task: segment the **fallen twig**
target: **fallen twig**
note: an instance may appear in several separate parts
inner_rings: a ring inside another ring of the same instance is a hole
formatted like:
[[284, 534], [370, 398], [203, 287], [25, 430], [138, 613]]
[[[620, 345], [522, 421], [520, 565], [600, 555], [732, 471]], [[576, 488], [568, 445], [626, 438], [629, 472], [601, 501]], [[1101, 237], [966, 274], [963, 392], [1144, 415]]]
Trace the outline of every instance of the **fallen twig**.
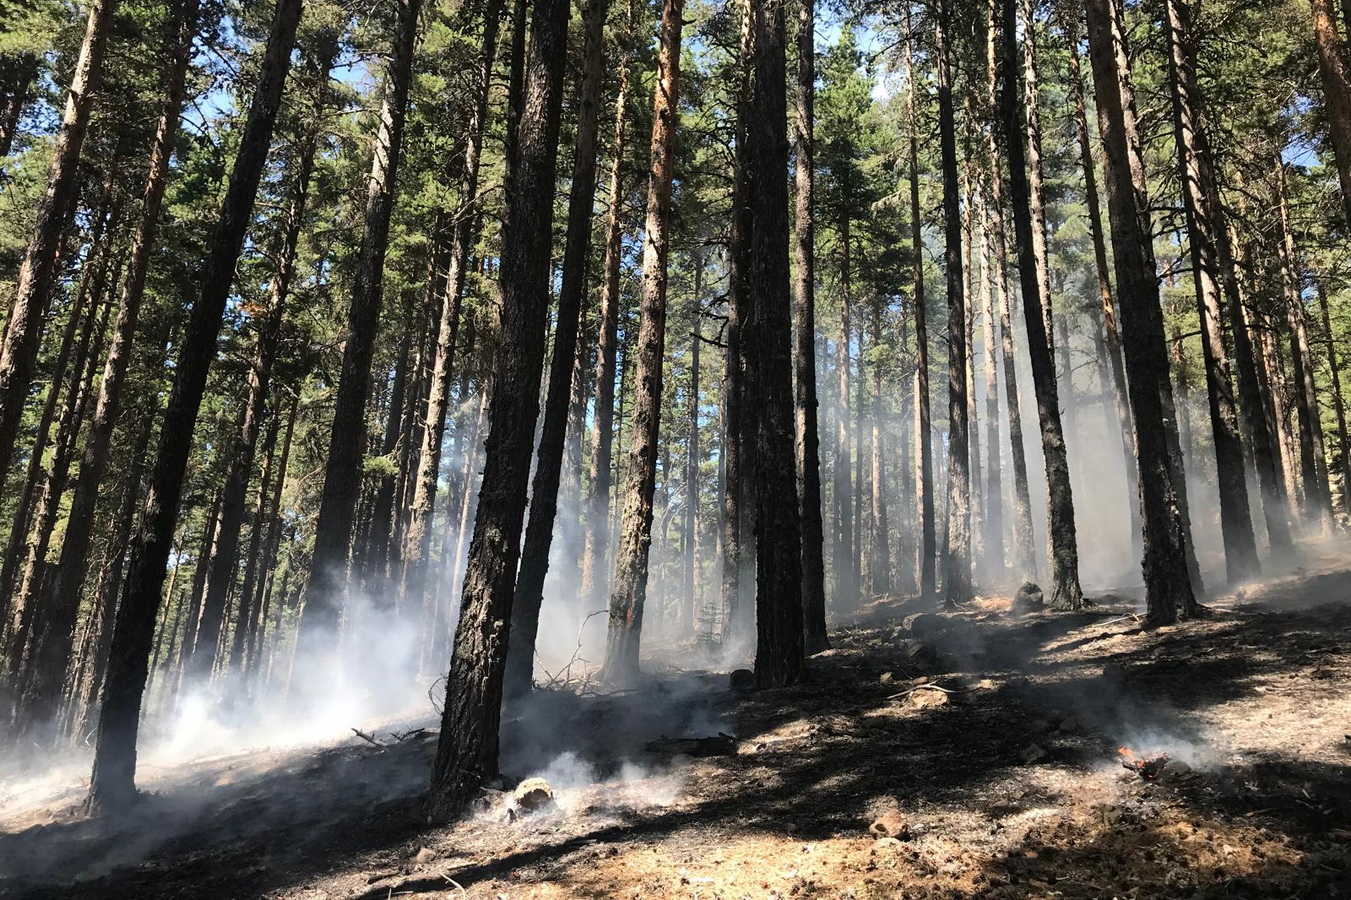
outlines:
[[379, 741], [371, 735], [361, 731], [354, 727], [350, 729], [354, 734], [367, 742], [383, 750], [389, 746]]
[[464, 887], [448, 875], [442, 873], [442, 877], [450, 884], [459, 891], [460, 896], [467, 896], [467, 892]]

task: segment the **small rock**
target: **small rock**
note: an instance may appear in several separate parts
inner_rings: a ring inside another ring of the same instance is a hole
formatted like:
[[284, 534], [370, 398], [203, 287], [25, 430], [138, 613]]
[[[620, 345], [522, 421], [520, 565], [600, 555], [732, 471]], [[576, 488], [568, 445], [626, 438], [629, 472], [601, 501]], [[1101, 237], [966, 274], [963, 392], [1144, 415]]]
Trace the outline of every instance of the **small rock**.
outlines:
[[909, 835], [909, 828], [904, 818], [898, 809], [892, 808], [871, 823], [868, 831], [876, 837], [901, 839]]
[[1020, 753], [1020, 758], [1024, 764], [1031, 765], [1049, 757], [1047, 751], [1038, 744], [1031, 744]]
[[525, 813], [534, 813], [549, 810], [556, 806], [552, 787], [543, 778], [531, 778], [523, 781], [516, 788], [513, 797], [516, 808]]
[[1014, 596], [1013, 608], [1014, 612], [1029, 612], [1040, 611], [1044, 606], [1044, 597], [1042, 589], [1035, 583], [1029, 581], [1023, 583]]
[[754, 675], [752, 671], [748, 669], [735, 669], [730, 674], [730, 686], [733, 691], [742, 692], [752, 691], [754, 687]]
[[932, 645], [922, 641], [913, 640], [907, 642], [903, 652], [908, 662], [922, 670], [933, 670], [939, 665], [939, 657]]
[[916, 708], [925, 709], [942, 707], [950, 704], [951, 698], [946, 692], [929, 689], [921, 689], [911, 692], [908, 696], [910, 705]]
[[1075, 734], [1082, 731], [1083, 727], [1078, 718], [1073, 715], [1071, 715], [1064, 718], [1058, 726], [1060, 731], [1070, 734]]
[[1184, 761], [1179, 759], [1169, 759], [1164, 765], [1161, 770], [1161, 775], [1172, 777], [1178, 777], [1187, 775], [1192, 772], [1192, 767]]
[[894, 673], [889, 671], [883, 673], [879, 679], [880, 684], [890, 684], [894, 682]]
[[946, 629], [948, 622], [944, 617], [933, 613], [916, 613], [906, 617], [903, 621], [904, 627], [912, 638], [923, 638], [931, 636]]
[[419, 850], [415, 856], [415, 862], [419, 864], [426, 864], [436, 859], [437, 855], [435, 851], [428, 847], [424, 847]]

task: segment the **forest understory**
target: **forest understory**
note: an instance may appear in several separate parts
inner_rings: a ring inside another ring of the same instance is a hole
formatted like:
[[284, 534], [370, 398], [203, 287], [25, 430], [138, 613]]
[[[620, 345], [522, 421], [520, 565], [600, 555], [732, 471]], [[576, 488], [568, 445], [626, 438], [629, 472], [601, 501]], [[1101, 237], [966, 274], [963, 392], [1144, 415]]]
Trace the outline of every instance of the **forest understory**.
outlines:
[[[804, 682], [784, 689], [737, 693], [726, 671], [680, 669], [668, 660], [691, 658], [691, 647], [653, 647], [644, 684], [628, 692], [546, 690], [503, 716], [503, 772], [549, 780], [557, 805], [530, 814], [516, 808], [509, 792], [487, 791], [478, 811], [453, 827], [429, 827], [420, 812], [438, 717], [353, 725], [386, 748], [352, 734], [327, 744], [288, 750], [254, 747], [146, 772], [147, 794], [129, 816], [89, 819], [78, 811], [87, 783], [0, 783], [0, 897], [359, 897], [686, 897], [690, 898], [889, 897], [1343, 897], [1351, 895], [1351, 785], [1345, 779], [1351, 719], [1351, 561], [1342, 545], [1304, 546], [1303, 564], [1243, 590], [1213, 598], [1200, 619], [1156, 629], [1140, 627], [1141, 600], [1133, 592], [1093, 593], [1095, 604], [1076, 614], [1018, 613], [1011, 598], [983, 597], [950, 614], [919, 613], [904, 598], [880, 597], [852, 623], [832, 623], [833, 648], [810, 658]], [[715, 737], [735, 735], [734, 754], [696, 758], [663, 753], [662, 738]], [[1169, 763], [1151, 780], [1123, 767], [1118, 747]]]

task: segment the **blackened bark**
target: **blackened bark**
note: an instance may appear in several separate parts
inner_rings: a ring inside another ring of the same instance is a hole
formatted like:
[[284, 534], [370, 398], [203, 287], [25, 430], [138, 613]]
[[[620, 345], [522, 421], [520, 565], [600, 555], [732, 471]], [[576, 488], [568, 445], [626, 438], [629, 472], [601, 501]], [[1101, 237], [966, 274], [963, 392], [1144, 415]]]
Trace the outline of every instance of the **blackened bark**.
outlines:
[[493, 384], [511, 388], [491, 391], [484, 469], [447, 686], [442, 728], [425, 813], [433, 821], [444, 821], [466, 809], [486, 780], [497, 775], [498, 734], [512, 607], [543, 364], [554, 187], [569, 5], [565, 0], [539, 0], [534, 5], [521, 111], [512, 142], [518, 154], [507, 182], [501, 270], [500, 342]]
[[916, 412], [915, 443], [917, 510], [920, 527], [918, 547], [919, 590], [922, 598], [932, 597], [936, 588], [936, 540], [931, 422], [931, 411], [927, 322], [918, 162], [918, 129], [912, 57], [913, 33], [911, 29], [910, 7], [906, 4], [906, 40], [904, 52], [904, 65], [907, 88], [907, 103], [911, 245], [913, 264], [913, 308], [916, 344], [915, 392]]
[[1163, 392], [1168, 389], [1168, 369], [1143, 170], [1130, 81], [1114, 0], [1087, 0], [1089, 46], [1097, 101], [1102, 118], [1111, 224], [1130, 399], [1135, 425], [1143, 535], [1143, 570], [1150, 623], [1174, 622], [1179, 611], [1196, 603], [1188, 570], [1183, 524], [1175, 481], [1181, 476], [1170, 462]]
[[755, 684], [762, 689], [795, 683], [803, 672], [802, 542], [794, 445], [795, 423], [792, 379], [789, 226], [785, 0], [750, 0], [753, 34], [749, 119], [745, 131], [750, 209], [752, 217], [748, 278], [751, 300], [743, 331], [748, 394], [753, 397], [756, 512], [756, 564], [757, 570]]
[[1348, 434], [1347, 419], [1336, 350], [1336, 344], [1329, 311], [1329, 305], [1324, 285], [1320, 279], [1316, 285], [1323, 329], [1324, 348], [1326, 352], [1337, 426], [1338, 451], [1340, 455], [1341, 503], [1343, 514], [1351, 513], [1351, 497], [1348, 493], [1351, 488], [1351, 438]]
[[0, 351], [0, 470], [9, 466], [37, 360], [43, 323], [57, 274], [57, 257], [65, 224], [79, 189], [78, 163], [90, 116], [102, 77], [103, 59], [118, 0], [93, 0], [81, 48], [71, 82], [47, 178], [47, 187], [38, 204], [35, 226], [18, 274], [17, 285]]
[[[151, 150], [139, 221], [127, 259], [127, 271], [94, 411], [70, 507], [63, 544], [51, 591], [53, 634], [51, 669], [61, 671], [62, 680], [69, 661], [74, 625], [85, 580], [95, 521], [95, 510], [107, 468], [113, 433], [119, 418], [122, 395], [137, 329], [148, 271], [184, 99], [185, 82], [197, 26], [198, 0], [182, 0], [175, 10], [175, 22], [164, 72], [164, 101]], [[40, 704], [50, 707], [61, 684], [46, 680], [34, 687]], [[111, 612], [112, 601], [103, 605]], [[105, 645], [109, 636], [103, 628]]]
[[1222, 210], [1211, 205], [1216, 196], [1202, 101], [1196, 74], [1196, 47], [1188, 0], [1166, 0], [1165, 25], [1169, 43], [1169, 60], [1175, 139], [1185, 209], [1199, 319], [1217, 475], [1222, 535], [1228, 581], [1234, 585], [1258, 574], [1259, 568], [1248, 500], [1243, 450], [1223, 331], [1225, 301], [1221, 294], [1222, 271], [1217, 240], [1224, 226]]
[[586, 286], [596, 184], [596, 159], [600, 101], [604, 78], [604, 26], [608, 11], [608, 0], [587, 0], [583, 13], [585, 36], [583, 73], [560, 288], [551, 363], [522, 558], [517, 580], [512, 627], [513, 637], [506, 678], [507, 697], [522, 696], [531, 690], [535, 644], [556, 516]]
[[945, 260], [948, 315], [949, 388], [948, 393], [949, 422], [947, 545], [944, 573], [945, 603], [951, 605], [967, 601], [971, 596], [969, 441], [967, 412], [965, 279], [963, 271], [961, 205], [950, 54], [950, 44], [953, 33], [953, 0], [939, 0], [937, 38], [938, 96], [945, 227]]
[[[1034, 27], [1027, 0], [1022, 0], [1024, 37], [1018, 37], [1018, 0], [1005, 0], [1002, 21], [1004, 84], [1001, 100], [1020, 281], [1048, 491], [1047, 506], [1052, 585], [1050, 605], [1058, 610], [1076, 610], [1085, 605], [1078, 575], [1078, 552], [1071, 481], [1061, 415], [1057, 378], [1050, 334], [1048, 259], [1045, 252], [1044, 220], [1038, 221], [1037, 179], [1030, 178], [1029, 171], [1041, 164], [1024, 143], [1024, 129], [1031, 111], [1019, 109], [1017, 62], [1020, 42], [1026, 55], [1033, 51], [1028, 35]], [[1025, 76], [1034, 66], [1026, 61], [1022, 68]]]
[[423, 598], [431, 540], [430, 522], [434, 514], [441, 461], [463, 295], [472, 246], [483, 140], [486, 132], [489, 99], [503, 5], [502, 0], [491, 0], [485, 6], [473, 110], [466, 134], [462, 178], [448, 256], [449, 265], [436, 328], [436, 342], [425, 413], [422, 423], [420, 449], [408, 527], [404, 535], [401, 601], [411, 608]]
[[192, 438], [235, 269], [249, 221], [280, 104], [302, 0], [279, 0], [249, 113], [201, 281], [201, 294], [193, 307], [183, 339], [142, 520], [134, 540], [130, 568], [116, 618], [107, 678], [103, 690], [96, 753], [88, 805], [92, 813], [124, 808], [135, 796], [136, 739], [154, 629]]
[[793, 136], [795, 193], [794, 220], [794, 309], [796, 329], [794, 341], [796, 429], [802, 538], [802, 593], [806, 653], [813, 654], [828, 648], [824, 572], [817, 386], [816, 382], [814, 169], [813, 138], [815, 75], [815, 0], [799, 0], [796, 42], [796, 101]]
[[383, 270], [396, 191], [421, 0], [399, 0], [396, 6], [397, 28], [384, 83], [383, 98], [374, 141], [365, 207], [363, 231], [349, 305], [342, 367], [337, 393], [310, 571], [299, 626], [298, 651], [323, 647], [336, 633], [345, 584], [350, 542], [362, 485], [361, 466], [365, 445], [365, 407], [383, 296]]
[[610, 684], [630, 685], [637, 677], [651, 535], [662, 393], [671, 208], [675, 158], [683, 0], [663, 0], [654, 97], [647, 208], [642, 268], [643, 284], [639, 314], [634, 413], [622, 519], [611, 594], [604, 677]]

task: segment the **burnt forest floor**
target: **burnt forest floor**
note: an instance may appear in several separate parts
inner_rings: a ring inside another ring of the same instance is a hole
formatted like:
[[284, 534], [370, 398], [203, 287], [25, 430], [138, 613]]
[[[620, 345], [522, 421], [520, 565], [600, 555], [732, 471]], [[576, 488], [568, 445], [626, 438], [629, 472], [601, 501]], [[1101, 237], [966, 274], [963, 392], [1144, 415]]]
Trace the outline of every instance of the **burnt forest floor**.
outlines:
[[[1202, 619], [1143, 631], [1135, 599], [1104, 594], [1084, 613], [1014, 615], [1007, 597], [978, 600], [962, 611], [914, 617], [914, 605], [884, 597], [832, 635], [833, 649], [811, 659], [805, 683], [784, 690], [735, 694], [726, 674], [657, 666], [639, 691], [607, 695], [546, 691], [504, 720], [504, 770], [549, 779], [558, 801], [554, 811], [517, 817], [507, 794], [485, 793], [484, 808], [456, 826], [429, 828], [418, 815], [436, 741], [430, 730], [382, 749], [355, 737], [305, 752], [256, 750], [187, 763], [125, 818], [91, 821], [76, 814], [69, 798], [0, 818], [0, 897], [67, 898], [552, 898], [653, 897], [712, 898], [1351, 897], [1351, 574], [1343, 551], [1311, 546], [1306, 566], [1243, 591], [1214, 597]], [[662, 737], [714, 736], [721, 730], [738, 738], [734, 755], [691, 758], [647, 749]], [[1147, 780], [1121, 766], [1120, 745], [1144, 758], [1171, 757], [1157, 779]]]

